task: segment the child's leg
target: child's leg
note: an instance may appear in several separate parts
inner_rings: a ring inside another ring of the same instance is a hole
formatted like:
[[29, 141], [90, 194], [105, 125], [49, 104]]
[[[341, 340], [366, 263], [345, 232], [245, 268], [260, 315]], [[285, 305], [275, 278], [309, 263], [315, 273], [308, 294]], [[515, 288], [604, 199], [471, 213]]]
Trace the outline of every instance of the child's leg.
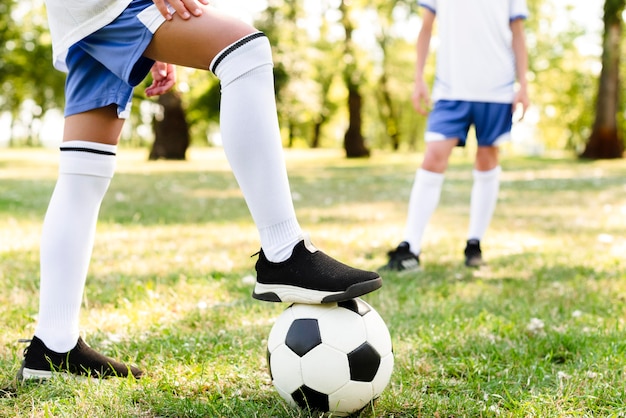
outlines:
[[241, 188], [260, 235], [261, 245], [269, 261], [280, 262], [289, 258], [295, 245], [302, 240], [303, 235], [295, 215], [283, 154], [274, 95], [273, 70], [271, 51], [267, 38], [258, 32], [243, 39], [247, 42], [238, 47], [237, 53], [231, 54], [224, 52], [214, 60], [212, 69], [221, 80], [222, 92], [220, 124], [226, 155]]
[[[260, 235], [262, 250], [257, 267], [257, 286], [254, 296], [263, 300], [316, 303], [356, 297], [380, 287], [381, 282], [377, 274], [350, 268], [304, 245], [295, 245], [302, 242], [302, 233], [295, 215], [283, 156], [274, 95], [271, 47], [266, 37], [252, 27], [207, 7], [202, 16], [184, 21], [176, 18], [162, 24], [145, 53], [147, 57], [160, 61], [192, 67], [210, 69], [219, 77], [222, 85], [222, 96], [220, 122], [225, 152], [243, 193]], [[317, 265], [295, 266], [299, 262]]]
[[[97, 219], [101, 203], [115, 171], [116, 146], [123, 122], [117, 118], [116, 108], [112, 106], [66, 117], [64, 130], [64, 141], [60, 149], [59, 176], [45, 216], [42, 232], [40, 253], [41, 279], [39, 319], [35, 333], [52, 350], [62, 353], [72, 349], [78, 339], [78, 317], [94, 240]], [[92, 142], [94, 137], [102, 143]]]
[[42, 232], [40, 253], [41, 276], [39, 319], [35, 334], [44, 341], [48, 348], [61, 353], [66, 352], [73, 348], [79, 336], [78, 318], [94, 239], [98, 214], [101, 202], [107, 190], [115, 168], [115, 146], [81, 141], [67, 141], [60, 147], [59, 176], [45, 216]]
[[448, 165], [448, 161], [452, 151], [458, 142], [456, 138], [444, 140], [427, 141], [424, 159], [421, 168], [417, 170], [415, 180], [410, 195], [405, 234], [405, 241], [410, 244], [410, 250], [415, 254], [420, 254], [423, 235], [426, 227], [439, 202], [444, 180], [444, 173]]
[[409, 243], [409, 248], [411, 252], [417, 255], [421, 254], [421, 246], [424, 232], [431, 217], [438, 205], [444, 180], [444, 174], [432, 172], [420, 168], [416, 173], [410, 196], [407, 214], [407, 221], [405, 229], [405, 237], [404, 241]]
[[[41, 241], [41, 270], [40, 303], [38, 321], [32, 341], [26, 352], [22, 366], [18, 374], [19, 380], [49, 378], [51, 367], [79, 374], [87, 374], [97, 377], [133, 375], [138, 378], [142, 372], [96, 352], [79, 338], [79, 315], [89, 263], [93, 246], [97, 219], [101, 203], [115, 170], [116, 146], [123, 122], [117, 118], [116, 106], [110, 106], [68, 117], [65, 123], [64, 141], [60, 148], [59, 176], [44, 219]], [[95, 138], [98, 142], [83, 140], [85, 138]]]
[[470, 218], [468, 234], [468, 240], [474, 239], [480, 241], [483, 237], [492, 219], [497, 202], [499, 190], [501, 167], [497, 166], [490, 170], [482, 171], [474, 170], [473, 175], [474, 181], [471, 195], [470, 210]]
[[[250, 26], [207, 7], [202, 16], [185, 21], [178, 19], [163, 23], [146, 52], [146, 56], [161, 61], [208, 69], [212, 70], [220, 79], [222, 86], [220, 125], [226, 155], [260, 234], [261, 245], [267, 257], [274, 262], [284, 261], [290, 256], [294, 247], [304, 237], [296, 218], [282, 152], [282, 147], [276, 112], [271, 51], [266, 37]], [[186, 46], [182, 46], [176, 42], [183, 42]]]

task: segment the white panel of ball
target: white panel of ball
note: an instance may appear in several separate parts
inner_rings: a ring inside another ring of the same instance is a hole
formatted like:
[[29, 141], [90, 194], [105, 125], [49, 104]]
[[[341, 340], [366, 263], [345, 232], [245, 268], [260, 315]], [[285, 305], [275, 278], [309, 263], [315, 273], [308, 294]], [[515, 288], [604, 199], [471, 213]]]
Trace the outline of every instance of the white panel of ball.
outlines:
[[326, 345], [319, 345], [304, 356], [301, 360], [302, 380], [310, 388], [320, 392], [328, 394], [337, 390], [350, 380], [350, 373], [349, 366], [344, 353]]
[[351, 352], [365, 341], [367, 336], [365, 327], [363, 322], [359, 317], [359, 315], [346, 309], [335, 307], [331, 312], [319, 318], [319, 326], [322, 339], [325, 343], [333, 346], [345, 353]]
[[270, 359], [270, 365], [272, 372], [274, 383], [284, 391], [290, 394], [303, 385], [304, 383], [300, 367], [300, 357], [294, 353], [286, 346], [282, 345], [275, 349], [274, 354]]
[[329, 405], [331, 410], [336, 413], [350, 413], [361, 409], [371, 401], [374, 398], [373, 387], [371, 383], [367, 382], [348, 381], [343, 387], [332, 393], [329, 397]]

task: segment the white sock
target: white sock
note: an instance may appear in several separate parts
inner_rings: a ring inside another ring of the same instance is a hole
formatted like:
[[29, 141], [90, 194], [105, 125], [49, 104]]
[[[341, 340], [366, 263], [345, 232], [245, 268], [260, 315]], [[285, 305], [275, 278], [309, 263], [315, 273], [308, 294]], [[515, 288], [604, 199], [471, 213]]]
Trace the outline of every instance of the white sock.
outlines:
[[266, 36], [259, 32], [243, 38], [220, 52], [209, 67], [220, 79], [222, 93], [220, 123], [225, 153], [240, 187], [260, 235], [261, 246], [267, 258], [274, 262], [285, 261], [291, 254], [294, 246], [302, 239], [303, 235], [295, 214], [284, 159], [276, 110], [271, 47]]
[[42, 340], [49, 349], [63, 353], [69, 351], [75, 346], [79, 336], [79, 315], [89, 263], [92, 251], [98, 214], [102, 200], [115, 170], [115, 146], [82, 141], [69, 141], [62, 143], [59, 162], [59, 176], [44, 219], [41, 241], [40, 266], [41, 270], [39, 315], [35, 335]]
[[426, 227], [439, 202], [445, 174], [432, 172], [420, 168], [417, 170], [412, 190], [410, 196], [405, 234], [405, 239], [410, 245], [410, 250], [415, 254], [420, 254], [423, 235]]
[[499, 191], [501, 167], [497, 165], [494, 169], [486, 171], [481, 171], [473, 170], [474, 181], [471, 195], [470, 212], [470, 219], [468, 235], [468, 239], [482, 239], [491, 221], [496, 205]]

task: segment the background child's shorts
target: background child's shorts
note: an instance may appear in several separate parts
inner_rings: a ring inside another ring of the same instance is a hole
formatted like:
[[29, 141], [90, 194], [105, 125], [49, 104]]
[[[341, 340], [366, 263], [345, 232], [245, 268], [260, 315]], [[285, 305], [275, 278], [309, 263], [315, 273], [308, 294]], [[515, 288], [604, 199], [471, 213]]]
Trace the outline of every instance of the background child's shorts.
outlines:
[[493, 146], [510, 139], [510, 133], [512, 126], [512, 104], [462, 101], [438, 100], [435, 104], [428, 118], [425, 140], [432, 141], [459, 138], [458, 146], [465, 146], [467, 136], [470, 126], [474, 125], [479, 146]]
[[165, 20], [151, 0], [133, 0], [126, 10], [114, 21], [78, 42], [69, 49], [66, 60], [68, 71], [65, 89], [65, 116], [80, 113], [114, 104], [118, 105], [118, 114], [120, 118], [127, 118], [130, 111], [133, 88], [141, 82], [149, 72], [154, 62], [142, 55], [151, 41], [154, 33]]

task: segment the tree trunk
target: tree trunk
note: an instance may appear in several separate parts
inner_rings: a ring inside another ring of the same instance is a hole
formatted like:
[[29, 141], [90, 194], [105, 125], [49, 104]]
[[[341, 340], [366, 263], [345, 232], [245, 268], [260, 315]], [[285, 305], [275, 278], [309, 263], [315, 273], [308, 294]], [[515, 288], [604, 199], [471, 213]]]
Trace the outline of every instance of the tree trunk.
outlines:
[[321, 137], [321, 133], [322, 127], [325, 121], [325, 117], [322, 117], [314, 123], [311, 137], [310, 148], [316, 149], [320, 147]]
[[344, 137], [344, 146], [347, 158], [353, 158], [370, 157], [370, 151], [366, 148], [361, 130], [362, 124], [361, 118], [362, 102], [362, 98], [357, 85], [351, 83], [348, 87], [349, 125]]
[[581, 157], [592, 159], [600, 159], [623, 158], [624, 144], [622, 135], [617, 126], [617, 114], [619, 110], [619, 95], [620, 77], [619, 73], [622, 27], [621, 14], [624, 9], [625, 0], [605, 0], [602, 66], [599, 83], [599, 90], [597, 99], [595, 119], [591, 135]]
[[162, 106], [163, 111], [162, 118], [155, 117], [153, 124], [155, 139], [149, 156], [149, 160], [167, 159], [172, 160], [186, 160], [186, 152], [190, 143], [190, 137], [189, 128], [184, 111], [180, 94], [174, 91], [171, 91], [158, 97], [158, 104]]
[[366, 148], [364, 139], [362, 133], [362, 97], [359, 90], [359, 86], [360, 74], [357, 67], [355, 54], [353, 50], [352, 37], [354, 26], [350, 19], [348, 1], [344, 0], [340, 3], [340, 9], [342, 13], [342, 22], [345, 32], [344, 57], [347, 64], [344, 70], [344, 78], [348, 92], [348, 100], [349, 126], [344, 137], [344, 148], [348, 158], [370, 157], [370, 151]]
[[400, 141], [399, 131], [398, 127], [399, 123], [398, 117], [395, 110], [389, 89], [387, 75], [383, 65], [383, 72], [380, 78], [379, 83], [380, 87], [379, 91], [382, 98], [379, 107], [381, 118], [385, 124], [386, 128], [386, 132], [390, 139], [393, 151], [397, 151], [399, 149]]

